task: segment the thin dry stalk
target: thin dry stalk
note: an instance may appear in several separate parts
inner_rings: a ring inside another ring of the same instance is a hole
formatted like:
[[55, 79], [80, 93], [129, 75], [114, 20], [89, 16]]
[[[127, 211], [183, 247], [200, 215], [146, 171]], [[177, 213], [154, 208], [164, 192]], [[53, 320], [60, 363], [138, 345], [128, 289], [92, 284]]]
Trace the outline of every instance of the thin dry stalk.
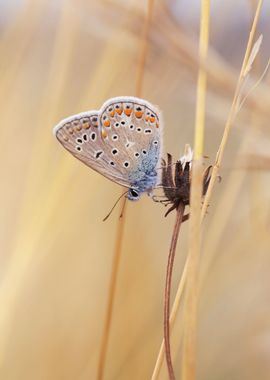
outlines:
[[168, 259], [166, 277], [165, 291], [164, 310], [164, 343], [165, 349], [166, 359], [169, 375], [169, 380], [174, 380], [175, 378], [172, 362], [171, 356], [170, 343], [170, 296], [171, 290], [172, 274], [175, 255], [177, 243], [184, 212], [185, 207], [182, 201], [177, 208], [176, 217], [171, 242]]
[[144, 76], [146, 59], [147, 55], [148, 45], [148, 37], [152, 14], [153, 14], [154, 0], [148, 0], [147, 7], [147, 13], [146, 15], [142, 33], [141, 40], [141, 52], [139, 60], [137, 73], [136, 84], [136, 96], [141, 96]]
[[[41, 134], [43, 138], [40, 137], [41, 145], [36, 139], [34, 145], [34, 150], [38, 146], [40, 148], [34, 151], [38, 154], [32, 156], [28, 173], [27, 171], [26, 187], [23, 191], [23, 197], [21, 210], [19, 212], [18, 230], [14, 235], [8, 266], [5, 277], [2, 280], [0, 291], [1, 304], [5, 304], [5, 313], [2, 314], [0, 320], [0, 329], [6, 333], [2, 336], [0, 348], [0, 362], [1, 362], [9, 331], [10, 314], [13, 307], [24, 276], [28, 267], [36, 252], [36, 247], [41, 235], [53, 214], [56, 206], [59, 202], [59, 198], [55, 198], [55, 194], [60, 194], [59, 189], [65, 186], [65, 182], [67, 171], [65, 166], [62, 166], [52, 182], [51, 191], [49, 196], [46, 187], [40, 198], [46, 193], [45, 201], [42, 203], [46, 206], [40, 214], [40, 221], [33, 226], [33, 219], [28, 215], [36, 215], [41, 210], [38, 208], [39, 198], [34, 196], [28, 203], [30, 190], [37, 175], [37, 166], [44, 175], [44, 169], [41, 165], [41, 158], [40, 151], [45, 143], [51, 139], [47, 137], [49, 131], [43, 128]], [[52, 59], [52, 68], [59, 61], [64, 72], [61, 78], [65, 78], [61, 83], [64, 87], [66, 81], [66, 62], [61, 61], [62, 55], [55, 49]], [[65, 36], [68, 42], [65, 46], [60, 38], [55, 42], [55, 47], [58, 43], [62, 42], [58, 48], [64, 45], [63, 51], [68, 52], [68, 58], [73, 46], [73, 28], [70, 34]], [[5, 79], [7, 82], [14, 81], [15, 72], [19, 72], [20, 60], [19, 58], [6, 73]], [[63, 38], [63, 31], [70, 23], [67, 22], [68, 13], [65, 6], [65, 12], [61, 13], [60, 20], [57, 31]], [[59, 96], [60, 86], [56, 88], [51, 76], [48, 82], [48, 89], [50, 85], [50, 95], [55, 93]], [[42, 14], [45, 5], [41, 2], [40, 6], [36, 10], [37, 14]], [[28, 26], [33, 22], [31, 18], [25, 19], [25, 30], [28, 30]], [[52, 102], [52, 109], [51, 114], [56, 113], [58, 102]], [[44, 114], [40, 116], [40, 120], [44, 119], [48, 120]], [[29, 244], [29, 231], [31, 231], [31, 241]], [[28, 46], [28, 31], [25, 42]], [[46, 161], [48, 161], [48, 155], [44, 155]], [[46, 90], [47, 98], [49, 93]], [[9, 293], [5, 290], [10, 289]], [[67, 62], [71, 61], [67, 59]]]
[[[170, 320], [170, 326], [172, 327], [175, 321], [176, 315], [179, 308], [181, 298], [186, 281], [187, 277], [187, 269], [189, 265], [189, 256], [185, 263], [181, 279], [180, 280], [177, 291], [177, 296], [176, 296], [173, 304], [172, 309]], [[215, 182], [218, 175], [218, 171], [223, 155], [219, 157], [219, 165], [215, 165], [211, 178], [204, 202], [201, 214], [201, 222], [202, 222], [206, 213], [207, 209], [212, 193]], [[243, 63], [247, 61], [246, 56], [248, 51], [250, 54], [252, 44], [254, 37], [262, 5], [262, 1], [260, 0], [258, 3], [251, 30]], [[159, 376], [160, 371], [164, 358], [164, 342], [162, 342], [151, 380], [157, 380]], [[235, 100], [236, 95], [239, 90], [239, 86], [236, 86], [235, 94], [231, 109], [225, 126], [224, 133], [225, 135], [225, 130], [229, 128], [233, 120], [231, 116], [233, 107], [236, 109], [237, 102]], [[224, 144], [224, 148], [227, 141], [228, 133], [224, 141], [224, 134], [220, 145]], [[243, 65], [241, 71], [244, 72]]]
[[[108, 345], [111, 326], [112, 315], [115, 296], [116, 285], [117, 281], [119, 264], [121, 256], [123, 236], [125, 220], [124, 216], [125, 214], [125, 197], [122, 202], [121, 212], [117, 228], [115, 249], [114, 252], [111, 276], [110, 283], [104, 327], [102, 336], [101, 345], [98, 364], [97, 379], [102, 380], [106, 361], [106, 357]], [[140, 96], [141, 94], [144, 76], [145, 65], [148, 45], [148, 39], [149, 29], [153, 8], [154, 0], [148, 0], [148, 4], [147, 13], [145, 18], [143, 31], [141, 39], [141, 55], [138, 64], [138, 72], [136, 80], [136, 96]]]
[[218, 150], [209, 185], [204, 201], [201, 216], [202, 220], [206, 213], [207, 209], [213, 190], [216, 179], [218, 175], [219, 169], [224, 153], [225, 148], [232, 125], [237, 113], [238, 109], [239, 101], [241, 94], [241, 89], [246, 77], [247, 73], [247, 67], [251, 53], [255, 34], [259, 18], [261, 11], [263, 0], [259, 0], [253, 22], [249, 37], [245, 54], [241, 69], [236, 88], [231, 108], [229, 114], [221, 141], [220, 146]]
[[198, 287], [198, 274], [201, 243], [200, 213], [201, 205], [201, 194], [203, 173], [201, 160], [197, 160], [193, 161], [192, 174], [191, 192], [190, 205], [189, 245], [187, 272], [186, 291], [183, 310], [184, 314], [184, 330], [183, 343], [182, 366], [182, 380], [194, 380], [196, 373], [196, 341], [197, 319]]
[[[178, 308], [182, 295], [185, 283], [186, 277], [187, 266], [187, 262], [186, 262], [180, 281], [176, 294], [173, 306], [170, 315], [169, 324], [170, 324], [169, 328], [172, 329], [176, 316]], [[163, 338], [161, 346], [159, 352], [158, 356], [153, 373], [151, 379], [152, 380], [157, 380], [160, 372], [163, 361], [165, 349], [164, 338]]]
[[125, 221], [125, 210], [126, 198], [123, 198], [121, 202], [121, 217], [119, 218], [116, 235], [114, 254], [112, 266], [108, 297], [107, 306], [103, 331], [99, 360], [98, 364], [97, 379], [103, 379], [103, 375], [105, 366], [107, 350], [110, 331], [112, 316], [113, 308], [115, 297], [119, 266], [121, 256], [124, 231]]
[[190, 208], [189, 241], [189, 245], [187, 275], [186, 292], [184, 306], [184, 332], [183, 343], [182, 366], [182, 380], [194, 380], [196, 375], [196, 357], [197, 315], [198, 293], [198, 280], [199, 264], [201, 244], [201, 225], [200, 221], [203, 173], [203, 167], [202, 162], [205, 122], [205, 110], [206, 96], [207, 74], [205, 68], [205, 62], [207, 57], [209, 41], [210, 0], [201, 0], [200, 35], [199, 53], [200, 65], [198, 74], [197, 89], [196, 115], [195, 124], [194, 159], [192, 169]]

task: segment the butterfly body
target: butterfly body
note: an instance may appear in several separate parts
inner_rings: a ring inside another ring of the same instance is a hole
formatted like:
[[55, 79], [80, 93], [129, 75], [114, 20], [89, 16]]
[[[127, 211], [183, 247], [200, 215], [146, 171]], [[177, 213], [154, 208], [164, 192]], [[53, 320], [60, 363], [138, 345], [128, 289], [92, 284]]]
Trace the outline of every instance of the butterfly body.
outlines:
[[150, 103], [142, 99], [131, 97], [118, 97], [108, 100], [99, 111], [91, 111], [78, 114], [63, 120], [54, 128], [54, 133], [61, 144], [77, 158], [112, 181], [129, 188], [127, 197], [131, 200], [138, 200], [143, 192], [150, 193], [160, 179], [156, 169], [160, 161], [161, 155], [161, 123], [159, 111]]

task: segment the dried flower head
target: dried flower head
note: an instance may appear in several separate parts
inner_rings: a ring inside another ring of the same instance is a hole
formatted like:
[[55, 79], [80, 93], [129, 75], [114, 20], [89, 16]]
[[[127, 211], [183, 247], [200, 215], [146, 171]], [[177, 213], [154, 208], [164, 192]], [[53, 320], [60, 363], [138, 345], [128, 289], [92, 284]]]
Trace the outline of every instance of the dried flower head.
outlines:
[[[167, 163], [165, 159], [162, 160], [162, 168], [161, 185], [164, 191], [165, 199], [158, 201], [171, 206], [164, 216], [166, 216], [173, 210], [178, 208], [179, 204], [182, 203], [185, 205], [189, 205], [190, 199], [191, 172], [193, 156], [193, 153], [189, 145], [187, 145], [185, 150], [185, 154], [175, 163], [173, 162], [171, 154], [167, 153]], [[203, 190], [202, 192], [204, 197], [207, 190], [209, 183], [211, 175], [210, 176], [211, 165], [205, 171], [203, 177]], [[188, 215], [183, 216], [183, 221], [188, 220]]]

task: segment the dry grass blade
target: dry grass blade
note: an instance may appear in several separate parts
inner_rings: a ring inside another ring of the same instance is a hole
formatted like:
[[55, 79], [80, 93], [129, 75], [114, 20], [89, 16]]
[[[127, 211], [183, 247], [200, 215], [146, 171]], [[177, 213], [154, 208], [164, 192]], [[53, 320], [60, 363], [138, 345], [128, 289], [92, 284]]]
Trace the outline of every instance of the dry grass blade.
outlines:
[[[210, 2], [209, 0], [203, 0], [201, 4], [201, 19], [200, 38], [199, 51], [200, 67], [198, 75], [197, 88], [197, 100], [195, 128], [194, 153], [194, 158], [192, 170], [191, 200], [190, 225], [190, 250], [187, 261], [188, 267], [186, 264], [184, 273], [188, 273], [189, 279], [184, 313], [186, 317], [185, 328], [188, 333], [185, 335], [182, 368], [182, 379], [193, 379], [195, 375], [194, 365], [195, 355], [195, 327], [197, 280], [197, 275], [198, 261], [200, 250], [200, 214], [202, 181], [203, 177], [203, 170], [201, 158], [203, 154], [204, 136], [205, 105], [207, 74], [205, 68], [205, 62], [208, 50]], [[158, 378], [158, 369], [160, 369], [160, 362], [162, 359], [162, 355], [159, 355], [158, 359], [152, 379]], [[171, 374], [170, 362], [166, 347], [166, 339], [165, 341], [166, 357], [170, 378], [174, 378]]]
[[[250, 62], [249, 58], [256, 29], [262, 5], [262, 1], [259, 1], [257, 7], [248, 41], [245, 55], [237, 86], [235, 92], [235, 94], [230, 112], [226, 123], [223, 137], [221, 142], [221, 146], [225, 146], [227, 139], [228, 135], [228, 131], [230, 128], [233, 120], [232, 116], [236, 109], [236, 99], [239, 95], [240, 85], [242, 83], [241, 78], [243, 75], [247, 62]], [[206, 214], [207, 209], [218, 172], [222, 156], [220, 153], [221, 149], [219, 149], [215, 165], [213, 169], [212, 175], [203, 205], [201, 216], [201, 222]], [[177, 292], [177, 295], [173, 304], [170, 322], [171, 327], [175, 320], [176, 314], [179, 306], [185, 283], [186, 283], [189, 263], [189, 258], [187, 258]], [[158, 379], [160, 371], [164, 357], [164, 342], [162, 342], [157, 360], [156, 362], [154, 371], [152, 376], [152, 380]]]
[[[241, 78], [244, 72], [245, 67], [248, 60], [252, 45], [262, 5], [262, 1], [259, 1], [257, 7], [255, 15], [248, 42], [244, 60], [236, 89], [234, 98], [229, 116], [226, 123], [224, 132], [223, 137], [221, 143], [221, 147], [225, 147], [226, 141], [227, 143], [228, 131], [231, 126], [233, 119], [233, 115], [236, 111], [237, 97], [240, 96], [241, 82], [242, 84]], [[203, 205], [201, 217], [201, 222], [206, 214], [207, 209], [216, 179], [218, 175], [219, 167], [221, 160], [222, 156], [223, 155], [219, 153], [224, 151], [220, 147], [217, 157], [216, 162], [214, 167], [206, 196]], [[176, 297], [173, 305], [174, 315], [171, 316], [171, 326], [174, 322], [174, 318], [179, 307], [181, 295], [183, 291], [187, 278], [188, 271], [187, 270], [189, 263], [189, 259], [187, 259], [183, 272], [181, 280], [178, 287], [178, 292], [180, 289], [180, 294]], [[162, 343], [157, 361], [155, 366], [155, 370], [151, 380], [157, 379], [163, 361], [164, 355], [163, 343]]]
[[99, 357], [98, 367], [97, 374], [97, 379], [103, 379], [104, 371], [105, 367], [107, 350], [110, 332], [114, 301], [116, 292], [117, 279], [120, 261], [121, 256], [124, 231], [126, 210], [125, 211], [126, 198], [123, 198], [121, 202], [121, 214], [118, 221], [117, 232], [116, 230], [115, 246], [113, 260], [112, 265], [111, 276], [109, 286], [107, 306], [104, 326]]
[[243, 71], [243, 77], [247, 76], [250, 71], [252, 68], [253, 63], [256, 58], [261, 46], [263, 40], [263, 36], [261, 34], [254, 44], [249, 57], [247, 61], [246, 65]]
[[199, 55], [201, 64], [199, 69], [197, 85], [196, 115], [195, 126], [194, 158], [192, 170], [190, 205], [189, 243], [187, 275], [186, 291], [184, 305], [184, 331], [183, 342], [182, 365], [182, 380], [194, 380], [196, 376], [196, 355], [197, 315], [198, 293], [198, 279], [199, 263], [201, 244], [201, 225], [200, 220], [202, 191], [203, 171], [202, 159], [203, 153], [203, 143], [205, 119], [206, 86], [207, 80], [207, 75], [204, 63], [206, 61], [208, 50], [209, 36], [210, 0], [201, 0], [200, 36]]
[[147, 11], [141, 37], [141, 50], [138, 67], [137, 73], [136, 84], [136, 96], [140, 97], [142, 92], [143, 80], [144, 76], [147, 53], [148, 47], [148, 38], [150, 25], [153, 12], [154, 2], [154, 0], [148, 0], [147, 5]]
[[[238, 107], [237, 112], [238, 113], [242, 108], [244, 104], [250, 95], [257, 87], [262, 81], [265, 76], [266, 75], [270, 65], [270, 59], [269, 59], [265, 68], [263, 72], [257, 81], [249, 90], [241, 101]], [[258, 52], [257, 50], [257, 52], [256, 55]]]
[[243, 62], [237, 84], [232, 104], [225, 127], [223, 135], [221, 141], [220, 146], [217, 153], [215, 163], [213, 167], [213, 171], [209, 185], [208, 190], [205, 197], [202, 209], [201, 218], [203, 219], [206, 213], [207, 209], [212, 193], [216, 179], [218, 175], [219, 169], [223, 156], [225, 148], [232, 125], [234, 120], [237, 113], [239, 101], [241, 94], [241, 89], [246, 76], [247, 70], [247, 66], [250, 61], [250, 56], [252, 49], [255, 34], [259, 18], [261, 11], [263, 1], [259, 0], [250, 33], [245, 54]]
[[[117, 228], [115, 248], [113, 258], [112, 270], [111, 275], [107, 305], [105, 318], [105, 322], [102, 335], [101, 346], [99, 355], [97, 375], [97, 380], [102, 380], [103, 378], [106, 361], [106, 357], [108, 345], [111, 326], [112, 315], [115, 296], [116, 286], [118, 274], [119, 264], [121, 258], [122, 244], [123, 239], [126, 209], [126, 199], [123, 199], [120, 215]], [[136, 80], [136, 96], [140, 96], [142, 89], [147, 52], [149, 28], [153, 11], [154, 0], [148, 0], [148, 7], [144, 23], [143, 33], [141, 39], [141, 54], [138, 66], [138, 72]], [[126, 192], [125, 188], [122, 192]]]

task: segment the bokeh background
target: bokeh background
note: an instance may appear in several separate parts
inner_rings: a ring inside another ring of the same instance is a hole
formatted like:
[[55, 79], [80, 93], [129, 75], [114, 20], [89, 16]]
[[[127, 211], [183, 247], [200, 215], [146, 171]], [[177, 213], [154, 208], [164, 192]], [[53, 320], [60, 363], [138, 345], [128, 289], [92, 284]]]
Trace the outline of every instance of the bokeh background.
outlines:
[[[147, 10], [147, 1], [107, 0], [0, 0], [0, 157], [1, 176], [0, 197], [0, 377], [4, 380], [78, 380], [95, 379], [106, 308], [119, 211], [115, 212], [107, 222], [101, 222], [121, 192], [121, 188], [89, 169], [66, 152], [52, 135], [52, 127], [62, 118], [81, 111], [99, 108], [107, 98], [123, 95], [135, 95], [139, 60], [142, 49], [142, 30]], [[269, 379], [270, 369], [270, 237], [270, 191], [270, 136], [269, 132], [270, 104], [269, 74], [248, 98], [233, 126], [221, 171], [222, 181], [217, 185], [204, 223], [198, 334], [198, 380], [238, 380]], [[174, 219], [173, 214], [164, 219], [165, 208], [145, 196], [138, 203], [128, 203], [111, 330], [104, 376], [106, 380], [150, 379], [153, 370], [163, 333], [163, 293], [168, 250]], [[198, 62], [197, 57], [200, 5], [198, 0], [156, 0], [149, 31], [148, 48], [141, 96], [160, 107], [165, 121], [164, 150], [179, 158], [186, 143], [193, 143], [194, 119]], [[205, 152], [207, 165], [213, 162], [228, 114], [241, 64], [256, 2], [247, 0], [216, 1], [212, 3], [208, 82]], [[270, 54], [270, 5], [265, 1], [258, 30], [264, 37], [263, 44], [246, 87], [246, 92], [262, 73]], [[173, 295], [180, 279], [187, 251], [188, 226], [186, 222], [181, 231], [174, 272]], [[182, 331], [182, 311], [180, 307], [172, 336], [172, 348], [176, 373], [180, 374]], [[168, 379], [164, 365], [159, 379]]]

